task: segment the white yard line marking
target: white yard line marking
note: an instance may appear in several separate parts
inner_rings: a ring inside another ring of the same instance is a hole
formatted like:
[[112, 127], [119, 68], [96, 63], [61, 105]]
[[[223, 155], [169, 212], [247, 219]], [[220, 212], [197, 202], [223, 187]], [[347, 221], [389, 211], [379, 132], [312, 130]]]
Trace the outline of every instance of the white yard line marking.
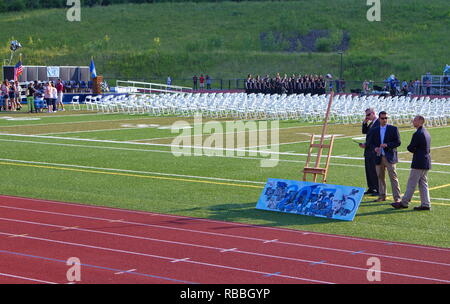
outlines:
[[[444, 145], [446, 146], [442, 146], [432, 147], [430, 148], [431, 150], [440, 149], [446, 148], [450, 147], [450, 145]], [[398, 154], [407, 153], [412, 153], [408, 151], [401, 151], [403, 152], [398, 152]]]
[[[126, 144], [148, 146], [171, 147], [179, 148], [179, 146], [175, 145], [148, 143], [142, 143], [126, 141], [98, 140], [100, 139], [88, 139], [68, 137], [62, 137], [44, 136], [34, 135], [12, 134], [0, 134], [0, 135], [7, 136], [23, 137], [32, 138], [48, 139], [67, 140], [89, 142], [107, 143], [120, 144]], [[214, 147], [182, 146], [185, 148], [202, 149], [224, 151], [244, 152], [249, 153], [259, 153], [262, 152], [258, 150], [238, 149], [232, 148]], [[265, 150], [264, 153], [269, 154], [277, 155], [300, 156], [308, 156], [308, 154], [300, 153], [293, 153], [281, 152]], [[357, 160], [363, 160], [363, 157], [357, 157], [332, 156], [330, 157], [336, 159]], [[450, 166], [450, 164], [442, 163], [432, 163], [435, 165]], [[399, 163], [411, 163], [408, 161], [399, 161]], [[262, 158], [258, 158], [259, 160], [264, 159]]]
[[40, 136], [59, 135], [60, 134], [69, 134], [88, 133], [100, 132], [115, 131], [126, 130], [143, 129], [141, 128], [115, 128], [113, 129], [106, 129], [88, 130], [70, 131], [61, 132], [43, 133], [39, 133]]
[[[26, 143], [39, 144], [52, 145], [63, 146], [78, 147], [100, 149], [122, 150], [129, 151], [145, 152], [164, 153], [171, 153], [171, 151], [140, 149], [123, 148], [115, 147], [98, 146], [80, 145], [67, 144], [49, 143], [29, 141], [24, 141], [8, 140], [0, 139], [0, 141], [8, 141]], [[100, 169], [109, 170], [121, 171], [125, 169], [98, 168], [96, 167], [80, 166], [69, 164], [60, 164], [41, 162], [26, 161], [22, 160], [4, 159], [0, 158], [0, 160], [6, 161], [28, 163], [33, 164], [40, 164], [62, 166], [84, 168]], [[261, 160], [261, 158], [255, 157], [249, 157], [229, 156], [223, 155], [225, 156], [216, 156], [214, 157], [232, 158], [250, 160]], [[335, 163], [330, 163], [331, 165], [338, 166], [350, 167], [363, 168], [363, 165], [358, 165]], [[292, 160], [280, 159], [277, 161], [281, 162], [304, 163], [304, 161]], [[431, 172], [435, 173], [446, 174], [450, 174], [450, 172], [443, 171], [431, 170]], [[397, 170], [409, 171], [409, 168], [402, 168], [398, 167]], [[444, 166], [450, 166], [450, 164], [441, 164]], [[134, 173], [142, 173], [138, 171], [134, 171]], [[438, 165], [440, 164], [433, 163], [433, 165]], [[261, 182], [254, 182], [257, 183], [263, 183]], [[153, 171], [148, 173], [154, 173]]]

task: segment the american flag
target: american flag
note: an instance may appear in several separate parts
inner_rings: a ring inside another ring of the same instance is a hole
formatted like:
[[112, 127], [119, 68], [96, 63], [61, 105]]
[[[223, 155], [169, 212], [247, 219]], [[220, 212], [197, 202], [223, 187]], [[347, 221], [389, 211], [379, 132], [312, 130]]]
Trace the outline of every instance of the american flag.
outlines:
[[16, 65], [14, 71], [15, 71], [14, 76], [14, 80], [17, 81], [19, 77], [23, 72], [23, 68], [22, 63], [20, 60]]

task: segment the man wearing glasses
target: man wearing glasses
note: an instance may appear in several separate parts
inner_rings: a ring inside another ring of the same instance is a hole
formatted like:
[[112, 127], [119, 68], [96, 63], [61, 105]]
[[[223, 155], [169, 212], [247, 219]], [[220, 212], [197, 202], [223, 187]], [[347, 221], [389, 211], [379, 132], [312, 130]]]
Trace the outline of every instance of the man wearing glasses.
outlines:
[[368, 144], [370, 149], [375, 152], [376, 156], [375, 160], [378, 179], [378, 186], [379, 194], [377, 202], [386, 201], [386, 192], [385, 171], [387, 170], [391, 184], [393, 197], [395, 203], [400, 203], [401, 197], [399, 183], [396, 168], [396, 163], [398, 162], [397, 149], [401, 144], [400, 135], [397, 127], [388, 124], [388, 116], [385, 111], [381, 111], [379, 114], [380, 125], [372, 130], [369, 135]]
[[365, 118], [362, 124], [362, 133], [366, 135], [366, 143], [360, 143], [359, 146], [364, 149], [365, 169], [368, 190], [364, 193], [365, 195], [378, 196], [378, 179], [376, 170], [375, 155], [374, 151], [368, 147], [367, 143], [369, 136], [369, 132], [379, 126], [380, 122], [375, 113], [375, 108], [367, 108], [365, 111]]

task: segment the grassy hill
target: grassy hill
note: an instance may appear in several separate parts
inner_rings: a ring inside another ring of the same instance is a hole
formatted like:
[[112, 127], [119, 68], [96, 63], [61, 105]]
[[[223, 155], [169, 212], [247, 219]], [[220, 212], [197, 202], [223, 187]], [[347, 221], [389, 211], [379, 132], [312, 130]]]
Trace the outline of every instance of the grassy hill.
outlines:
[[400, 79], [413, 79], [426, 72], [441, 74], [444, 65], [450, 63], [448, 31], [450, 27], [450, 8], [447, 0], [409, 0], [381, 1], [381, 22], [370, 22], [365, 18], [369, 7], [364, 0], [324, 0], [312, 1], [301, 0], [297, 1], [242, 2], [129, 4], [81, 8], [81, 22], [69, 22], [66, 18], [67, 9], [34, 10], [23, 12], [0, 14], [0, 58], [9, 58], [9, 41], [14, 38], [22, 43], [23, 61], [25, 65], [89, 65], [90, 57], [94, 57], [98, 73], [107, 78], [148, 79], [157, 77], [190, 78], [193, 74], [206, 73], [215, 78], [243, 78], [249, 73], [255, 74], [296, 73], [339, 74], [340, 60], [337, 50], [344, 48], [344, 78], [348, 80], [380, 80], [393, 73]]

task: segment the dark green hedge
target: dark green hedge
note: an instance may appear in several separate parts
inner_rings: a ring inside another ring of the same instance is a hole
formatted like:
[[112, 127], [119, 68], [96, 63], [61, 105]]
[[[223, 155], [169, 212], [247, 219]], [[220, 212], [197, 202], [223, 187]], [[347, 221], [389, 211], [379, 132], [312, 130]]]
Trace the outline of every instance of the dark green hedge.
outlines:
[[[0, 0], [0, 13], [4, 12], [13, 11], [21, 11], [33, 9], [52, 8], [63, 8], [68, 6], [67, 4], [68, 0]], [[129, 3], [143, 3], [178, 2], [222, 2], [226, 1], [241, 2], [244, 0], [81, 0], [81, 6], [94, 6], [101, 5], [105, 6], [114, 4]], [[245, 0], [248, 1], [268, 1], [266, 0]], [[280, 0], [271, 0], [274, 1], [282, 1]]]

